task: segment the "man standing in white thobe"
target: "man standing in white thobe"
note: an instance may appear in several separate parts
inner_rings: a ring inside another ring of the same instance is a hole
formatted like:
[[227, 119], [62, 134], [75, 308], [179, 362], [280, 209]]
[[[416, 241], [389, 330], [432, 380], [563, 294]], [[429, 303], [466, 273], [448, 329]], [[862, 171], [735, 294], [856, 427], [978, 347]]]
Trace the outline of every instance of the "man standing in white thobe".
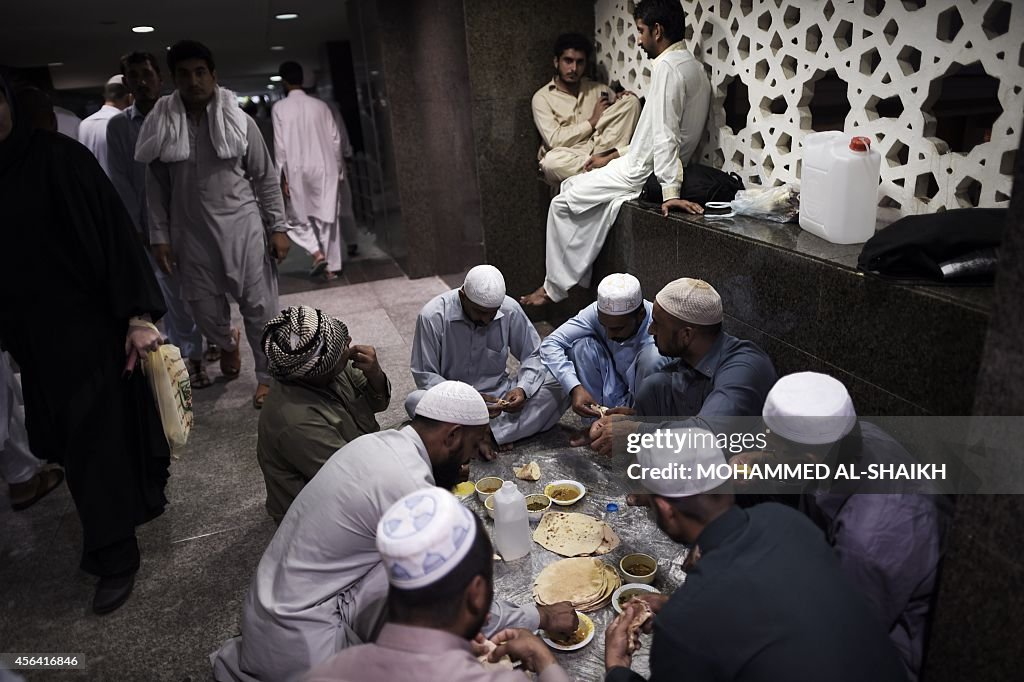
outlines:
[[131, 96], [125, 84], [123, 75], [119, 74], [110, 78], [104, 88], [104, 103], [101, 109], [82, 121], [78, 130], [78, 140], [92, 152], [99, 162], [105, 173], [110, 174], [107, 157], [107, 126], [110, 119], [119, 114], [129, 106], [132, 101]]
[[[425, 305], [417, 318], [410, 363], [414, 379], [420, 390], [412, 392], [406, 400], [406, 410], [411, 417], [425, 389], [446, 380], [465, 381], [482, 394], [492, 415], [491, 428], [492, 437], [481, 444], [480, 455], [493, 460], [497, 446], [511, 447], [514, 442], [550, 428], [556, 424], [565, 410], [567, 401], [558, 383], [546, 368], [536, 352], [541, 342], [539, 334], [518, 303], [505, 294], [505, 283], [501, 272], [492, 265], [479, 265], [468, 271], [463, 287], [437, 296]], [[509, 353], [521, 363], [517, 373], [510, 375], [506, 369]]]
[[[483, 399], [467, 384], [445, 381], [425, 393], [411, 424], [400, 430], [389, 430], [358, 437], [333, 455], [294, 500], [261, 560], [244, 603], [240, 637], [228, 641], [211, 657], [216, 681], [290, 682], [346, 647], [374, 641], [383, 624], [388, 586], [387, 573], [376, 545], [376, 529], [383, 515], [394, 503], [411, 492], [436, 486], [447, 489], [457, 484], [487, 433], [488, 411]], [[569, 633], [577, 627], [575, 613], [568, 602], [547, 607], [518, 606], [495, 600], [484, 634], [491, 634], [508, 627], [539, 628]]]
[[286, 98], [274, 105], [272, 112], [276, 161], [281, 172], [281, 184], [293, 226], [290, 233], [291, 239], [314, 257], [310, 276], [326, 275], [327, 280], [342, 269], [341, 243], [337, 218], [338, 184], [343, 175], [343, 167], [340, 135], [329, 107], [322, 101], [306, 94], [302, 88], [304, 74], [300, 64], [290, 61], [279, 66], [279, 73], [288, 93]]
[[[604, 278], [598, 286], [597, 301], [566, 322], [544, 339], [539, 350], [541, 359], [571, 399], [571, 408], [587, 422], [602, 416], [597, 407], [633, 407], [637, 390], [646, 378], [672, 361], [660, 354], [648, 329], [651, 322], [652, 303], [644, 299], [639, 280], [631, 274], [615, 273]], [[573, 439], [573, 445], [586, 444], [587, 438]]]
[[[212, 54], [207, 47], [194, 41], [179, 41], [168, 52], [168, 61], [177, 91], [160, 99], [145, 119], [136, 146], [136, 160], [147, 163], [146, 194], [149, 213], [149, 237], [154, 258], [165, 273], [178, 272], [182, 292], [203, 335], [221, 349], [220, 368], [226, 378], [238, 377], [241, 369], [240, 332], [232, 327], [228, 293], [237, 301], [253, 356], [258, 387], [251, 403], [259, 410], [270, 390], [270, 374], [261, 341], [264, 325], [279, 311], [276, 267], [271, 257], [282, 261], [290, 248], [277, 172], [256, 123], [238, 107], [236, 94], [218, 86]], [[261, 211], [269, 222], [265, 227]]]
[[626, 154], [622, 157], [615, 152], [594, 159], [589, 172], [569, 178], [562, 183], [560, 194], [552, 200], [548, 211], [546, 246], [546, 277], [542, 286], [520, 299], [520, 304], [537, 306], [564, 300], [574, 285], [589, 286], [591, 269], [623, 202], [636, 198], [653, 170], [661, 185], [665, 202], [679, 197], [685, 165], [693, 155], [702, 137], [709, 110], [711, 87], [703, 68], [682, 43], [686, 17], [678, 2], [644, 0], [637, 4], [634, 13], [640, 46], [653, 61], [651, 81], [645, 105]]

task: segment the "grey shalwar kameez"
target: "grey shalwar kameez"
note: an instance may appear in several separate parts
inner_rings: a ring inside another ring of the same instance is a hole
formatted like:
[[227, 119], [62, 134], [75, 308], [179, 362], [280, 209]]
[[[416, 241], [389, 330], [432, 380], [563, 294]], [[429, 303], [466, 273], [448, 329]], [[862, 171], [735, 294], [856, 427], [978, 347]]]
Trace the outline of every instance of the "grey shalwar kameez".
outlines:
[[[267, 248], [269, 232], [288, 232], [276, 168], [255, 122], [247, 116], [247, 149], [243, 158], [219, 159], [210, 136], [208, 116], [204, 111], [198, 122], [188, 117], [189, 159], [171, 164], [157, 160], [149, 164], [146, 176], [146, 193], [149, 210], [149, 235], [151, 244], [170, 244], [176, 261], [182, 296], [190, 304], [196, 323], [210, 342], [230, 351], [236, 347], [231, 331], [230, 310], [225, 294], [231, 295], [238, 303], [253, 354], [257, 379], [261, 384], [270, 384], [266, 357], [259, 343], [264, 325], [278, 310], [277, 272]], [[265, 227], [260, 209], [270, 223]]]
[[[215, 679], [221, 682], [237, 680], [275, 682], [295, 680], [342, 649], [374, 640], [383, 623], [389, 581], [376, 545], [376, 526], [386, 510], [406, 494], [435, 484], [427, 450], [418, 433], [411, 427], [359, 436], [332, 456], [294, 500], [259, 564], [244, 603], [240, 637], [228, 641], [212, 657]], [[485, 633], [490, 635], [506, 627], [537, 628], [540, 614], [533, 605], [520, 607], [495, 599]]]
[[[506, 295], [493, 320], [489, 324], [478, 326], [465, 316], [457, 289], [437, 296], [425, 305], [418, 316], [411, 354], [411, 369], [418, 389], [407, 397], [406, 408], [411, 418], [420, 398], [427, 389], [446, 380], [463, 381], [484, 394], [499, 398], [512, 389], [522, 388], [528, 398], [524, 407], [518, 414], [504, 412], [489, 422], [495, 441], [501, 445], [534, 435], [555, 425], [567, 407], [567, 399], [558, 382], [545, 367], [537, 351], [541, 343], [540, 336], [518, 303]], [[515, 376], [507, 373], [507, 361], [510, 353], [522, 364]]]

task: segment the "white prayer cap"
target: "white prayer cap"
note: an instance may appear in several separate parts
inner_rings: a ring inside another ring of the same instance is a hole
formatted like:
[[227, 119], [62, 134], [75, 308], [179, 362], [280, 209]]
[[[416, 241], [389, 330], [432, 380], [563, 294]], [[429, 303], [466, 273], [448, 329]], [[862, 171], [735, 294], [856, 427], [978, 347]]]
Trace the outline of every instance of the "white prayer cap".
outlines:
[[474, 541], [477, 529], [473, 514], [448, 491], [435, 487], [430, 487], [409, 494], [399, 500], [385, 512], [377, 526], [376, 545], [387, 571], [390, 584], [401, 589], [417, 589], [433, 584], [451, 572], [465, 557]]
[[700, 279], [680, 278], [669, 283], [657, 294], [656, 301], [666, 312], [680, 320], [699, 325], [713, 325], [723, 322], [723, 312], [721, 299], [717, 291], [708, 283]]
[[639, 281], [634, 275], [623, 273], [614, 273], [602, 279], [597, 288], [597, 302], [599, 311], [611, 315], [622, 315], [635, 311], [643, 302], [642, 289]]
[[462, 289], [471, 302], [486, 308], [499, 308], [504, 300], [506, 291], [504, 278], [501, 272], [494, 265], [477, 265], [468, 271]]
[[[728, 465], [722, 450], [716, 443], [716, 436], [710, 431], [699, 428], [675, 428], [663, 433], [659, 447], [642, 447], [636, 456], [642, 471], [656, 469], [658, 474], [665, 472], [666, 467], [671, 468], [670, 475], [654, 477], [649, 474], [643, 478], [642, 484], [650, 493], [669, 498], [680, 498], [693, 496], [713, 490], [727, 482], [731, 472], [718, 471], [719, 465]], [[701, 466], [710, 471], [709, 475], [701, 477]], [[720, 478], [719, 473], [727, 474]]]
[[471, 426], [488, 424], [490, 419], [485, 401], [479, 393], [468, 384], [457, 381], [444, 381], [428, 389], [416, 405], [415, 414], [447, 423]]
[[809, 445], [820, 445], [838, 442], [852, 430], [857, 420], [853, 404], [846, 387], [838, 380], [828, 375], [812, 372], [802, 372], [788, 375], [778, 380], [768, 394], [763, 409], [763, 417], [765, 424], [771, 431], [792, 442]]
[[105, 85], [110, 85], [114, 84], [119, 85], [124, 85], [124, 76], [121, 74], [116, 74], [108, 79]]

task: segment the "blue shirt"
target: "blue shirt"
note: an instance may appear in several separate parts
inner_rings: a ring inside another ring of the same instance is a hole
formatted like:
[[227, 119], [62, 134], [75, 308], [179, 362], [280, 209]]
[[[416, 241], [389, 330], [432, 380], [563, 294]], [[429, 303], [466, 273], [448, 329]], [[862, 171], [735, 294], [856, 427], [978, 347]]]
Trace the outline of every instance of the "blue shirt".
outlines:
[[752, 342], [739, 339], [723, 331], [696, 367], [691, 367], [684, 361], [679, 359], [667, 365], [659, 372], [651, 375], [636, 397], [636, 407], [639, 416], [716, 417], [760, 417], [767, 394], [778, 378], [771, 360], [765, 352]]
[[[648, 333], [653, 307], [651, 302], [644, 300], [645, 316], [635, 334], [624, 342], [614, 341], [608, 338], [606, 330], [599, 322], [596, 302], [585, 308], [543, 340], [539, 352], [543, 363], [558, 381], [567, 395], [580, 384], [574, 364], [567, 354], [575, 342], [586, 337], [595, 337], [604, 344], [612, 358], [617, 373], [628, 387], [631, 395], [635, 395], [635, 368], [633, 364], [641, 350], [654, 345], [654, 338]], [[671, 362], [667, 357], [663, 364]]]
[[112, 118], [107, 125], [107, 159], [109, 175], [137, 229], [146, 235], [147, 217], [145, 194], [145, 164], [135, 161], [135, 147], [145, 116], [134, 104]]

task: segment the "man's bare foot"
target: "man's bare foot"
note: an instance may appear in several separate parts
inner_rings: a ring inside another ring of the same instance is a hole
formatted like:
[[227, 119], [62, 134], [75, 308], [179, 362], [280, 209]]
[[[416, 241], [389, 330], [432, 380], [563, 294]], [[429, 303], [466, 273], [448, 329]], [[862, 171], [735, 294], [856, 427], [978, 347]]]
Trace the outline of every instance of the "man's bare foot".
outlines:
[[520, 304], [524, 306], [542, 306], [547, 304], [553, 302], [547, 293], [543, 286], [541, 286], [533, 292], [527, 295], [520, 297]]
[[497, 447], [500, 452], [507, 452], [512, 451], [514, 447], [514, 443], [506, 443]]

